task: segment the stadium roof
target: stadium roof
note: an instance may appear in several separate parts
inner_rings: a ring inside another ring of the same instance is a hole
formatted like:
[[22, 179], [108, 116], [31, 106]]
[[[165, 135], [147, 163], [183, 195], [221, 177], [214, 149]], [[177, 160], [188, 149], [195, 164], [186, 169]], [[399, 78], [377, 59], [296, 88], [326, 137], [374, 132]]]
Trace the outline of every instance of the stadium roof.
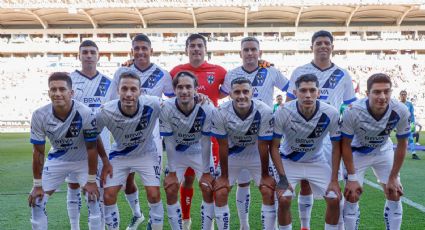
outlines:
[[31, 0], [0, 0], [0, 29], [17, 28], [57, 28], [69, 25], [75, 25], [82, 28], [107, 28], [120, 26], [127, 27], [153, 28], [158, 27], [184, 27], [188, 28], [207, 27], [246, 27], [262, 25], [267, 26], [307, 26], [312, 23], [339, 26], [345, 26], [366, 24], [399, 26], [404, 25], [425, 25], [425, 1], [411, 0], [400, 1], [390, 0], [359, 0], [355, 1], [349, 0], [287, 0], [283, 1], [271, 0], [237, 0], [233, 1], [221, 0], [164, 0], [160, 1], [148, 0], [90, 0], [86, 1], [78, 0], [43, 0], [39, 1]]

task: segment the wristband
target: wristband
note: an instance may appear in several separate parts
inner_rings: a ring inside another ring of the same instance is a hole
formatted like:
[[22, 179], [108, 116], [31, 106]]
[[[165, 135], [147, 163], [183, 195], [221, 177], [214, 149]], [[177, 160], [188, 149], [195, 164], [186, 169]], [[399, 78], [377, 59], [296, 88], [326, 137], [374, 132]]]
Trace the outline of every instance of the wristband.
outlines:
[[95, 175], [88, 175], [87, 182], [88, 183], [96, 183], [96, 180], [97, 176]]
[[357, 175], [355, 174], [348, 174], [347, 176], [347, 180], [352, 182], [357, 181], [358, 181]]
[[33, 187], [42, 187], [42, 179], [33, 179]]

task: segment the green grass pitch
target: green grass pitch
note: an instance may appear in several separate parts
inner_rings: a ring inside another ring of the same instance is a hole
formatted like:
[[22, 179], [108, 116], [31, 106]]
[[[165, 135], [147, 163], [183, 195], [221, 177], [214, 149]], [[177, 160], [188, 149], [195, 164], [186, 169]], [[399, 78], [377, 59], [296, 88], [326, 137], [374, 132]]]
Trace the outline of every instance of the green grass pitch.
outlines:
[[[31, 229], [30, 220], [30, 210], [27, 204], [27, 196], [32, 186], [31, 147], [28, 134], [0, 134], [0, 229], [4, 230], [13, 229]], [[425, 178], [425, 152], [419, 152], [422, 161], [412, 161], [410, 155], [407, 156], [401, 173], [402, 182], [405, 190], [405, 196], [418, 204], [425, 205], [425, 186], [423, 182]], [[361, 222], [360, 229], [385, 229], [382, 212], [385, 199], [381, 191], [365, 185], [364, 192], [361, 201]], [[50, 229], [69, 229], [66, 205], [66, 188], [64, 184], [59, 191], [50, 198], [47, 208]], [[425, 229], [425, 213], [404, 204], [404, 212], [402, 230], [412, 230]], [[251, 189], [252, 199], [250, 211], [250, 223], [251, 229], [261, 229], [260, 211], [261, 203], [261, 197], [257, 188], [252, 185]], [[324, 223], [324, 212], [325, 208], [324, 201], [315, 201], [312, 216], [311, 229], [323, 229]], [[200, 229], [200, 218], [199, 209], [201, 197], [198, 189], [196, 189], [191, 212], [193, 222], [192, 229]], [[119, 202], [121, 221], [121, 228], [124, 229], [131, 216], [131, 212], [122, 192], [119, 194]], [[235, 205], [235, 188], [233, 188], [229, 201], [231, 209], [231, 229], [238, 229], [239, 225]], [[138, 177], [136, 182], [139, 186], [141, 206], [145, 216], [149, 215], [144, 190]], [[296, 200], [294, 200], [292, 207], [294, 229], [299, 229], [298, 215], [296, 205]], [[87, 209], [83, 203], [80, 227], [87, 230]], [[372, 181], [376, 181], [373, 175], [370, 171], [367, 178]], [[164, 229], [170, 229], [165, 217]], [[145, 229], [147, 220], [138, 229]], [[165, 205], [165, 196], [163, 192], [162, 197]], [[424, 138], [425, 132], [421, 136]]]

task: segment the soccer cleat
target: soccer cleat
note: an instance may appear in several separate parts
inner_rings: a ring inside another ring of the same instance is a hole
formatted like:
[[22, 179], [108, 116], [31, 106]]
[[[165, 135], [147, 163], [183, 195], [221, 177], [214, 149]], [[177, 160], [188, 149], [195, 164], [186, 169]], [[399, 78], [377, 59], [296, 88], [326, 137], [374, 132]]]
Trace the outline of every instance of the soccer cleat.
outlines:
[[189, 230], [191, 229], [191, 225], [192, 223], [191, 219], [185, 219], [187, 220], [183, 220], [182, 224], [183, 230]]
[[302, 228], [299, 230], [309, 230], [309, 228]]
[[413, 155], [412, 153], [412, 159], [415, 160], [419, 160], [421, 159], [417, 156], [418, 155], [414, 153]]
[[143, 214], [142, 213], [141, 217], [133, 216], [130, 222], [130, 223], [126, 229], [127, 230], [137, 230], [137, 227], [143, 222], [145, 218]]

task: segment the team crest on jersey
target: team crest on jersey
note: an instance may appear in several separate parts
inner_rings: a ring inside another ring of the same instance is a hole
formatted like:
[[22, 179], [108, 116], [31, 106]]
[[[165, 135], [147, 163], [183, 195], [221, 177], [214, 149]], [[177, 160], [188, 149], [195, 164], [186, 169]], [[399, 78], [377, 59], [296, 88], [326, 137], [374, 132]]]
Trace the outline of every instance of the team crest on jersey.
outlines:
[[193, 133], [200, 132], [205, 121], [206, 117], [206, 115], [203, 109], [201, 108], [199, 108], [199, 109], [196, 116], [190, 131], [189, 132], [189, 133]]
[[261, 115], [259, 111], [257, 111], [251, 124], [247, 131], [246, 135], [253, 135], [258, 134], [259, 130], [259, 128], [261, 120]]
[[330, 119], [329, 118], [326, 114], [322, 114], [320, 118], [319, 119], [318, 123], [317, 123], [315, 128], [312, 132], [308, 137], [309, 138], [317, 138], [321, 136], [326, 129], [330, 123]]
[[94, 96], [99, 96], [104, 97], [106, 94], [108, 90], [111, 83], [111, 81], [105, 77], [102, 77], [102, 78], [99, 84]]
[[333, 89], [337, 86], [340, 81], [344, 76], [344, 72], [342, 70], [338, 69], [336, 69], [331, 75], [325, 83], [322, 88], [328, 88]]
[[142, 115], [139, 121], [139, 122], [138, 126], [137, 126], [135, 131], [139, 131], [147, 128], [149, 124], [153, 110], [151, 107], [145, 105], [143, 108]]
[[253, 83], [252, 81], [252, 86], [263, 86], [264, 83], [267, 75], [268, 74], [268, 70], [265, 68], [260, 68], [255, 76]]
[[214, 75], [210, 74], [209, 76], [208, 74], [207, 80], [210, 85], [213, 84], [215, 79]]
[[385, 136], [390, 135], [391, 132], [395, 127], [399, 121], [400, 120], [400, 116], [393, 110], [392, 110], [385, 128], [378, 136]]
[[153, 73], [149, 76], [145, 82], [143, 83], [142, 88], [147, 88], [151, 89], [155, 87], [160, 80], [164, 75], [164, 73], [158, 68], [156, 68]]
[[76, 137], [79, 135], [82, 128], [82, 118], [78, 111], [77, 111], [73, 119], [72, 120], [67, 132], [67, 133], [65, 137], [67, 138], [71, 138]]

